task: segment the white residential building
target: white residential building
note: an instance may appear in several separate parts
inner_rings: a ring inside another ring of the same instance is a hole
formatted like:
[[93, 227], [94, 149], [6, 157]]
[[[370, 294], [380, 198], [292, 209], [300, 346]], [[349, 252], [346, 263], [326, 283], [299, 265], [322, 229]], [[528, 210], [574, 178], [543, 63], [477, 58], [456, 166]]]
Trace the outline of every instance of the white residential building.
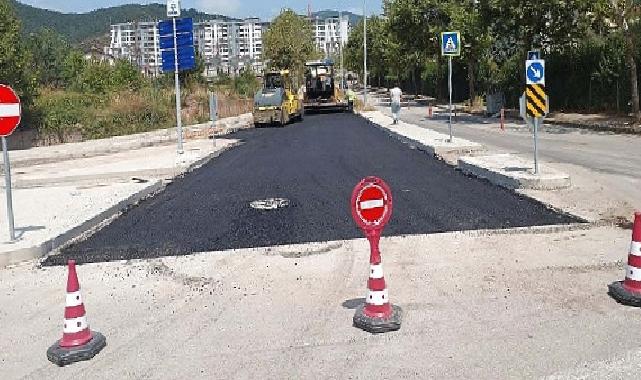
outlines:
[[[248, 67], [259, 73], [264, 69], [262, 60], [263, 44], [263, 35], [269, 24], [258, 19], [252, 19], [230, 21], [218, 19], [194, 23], [194, 42], [197, 52], [204, 58], [206, 68], [204, 74], [208, 76], [216, 76], [221, 73], [234, 75]], [[109, 46], [104, 49], [104, 54], [114, 59], [125, 59], [137, 64], [146, 75], [158, 75], [161, 71], [162, 63], [157, 25], [157, 22], [118, 23], [111, 26], [111, 41]]]
[[141, 71], [147, 75], [156, 75], [160, 73], [161, 57], [159, 46], [159, 39], [157, 23], [153, 22], [134, 22], [130, 23], [122, 23], [111, 26], [111, 41], [109, 46], [104, 49], [104, 54], [114, 60], [121, 59], [128, 60], [141, 68]]
[[338, 55], [340, 53], [340, 49], [347, 44], [351, 28], [348, 16], [343, 15], [342, 18], [338, 15], [327, 17], [322, 18], [314, 15], [310, 20], [312, 22], [314, 33], [315, 43], [318, 49], [324, 53], [326, 58]]
[[205, 75], [210, 76], [215, 76], [221, 73], [234, 75], [246, 68], [250, 68], [260, 74], [264, 69], [262, 56], [263, 52], [263, 36], [269, 24], [256, 19], [247, 19], [240, 21], [230, 21], [212, 20], [197, 24], [195, 40], [196, 47], [204, 59], [207, 67]]
[[[234, 76], [249, 66], [257, 73], [262, 73], [265, 68], [263, 60], [263, 37], [270, 24], [255, 18], [242, 20], [213, 19], [194, 23], [194, 43], [197, 51], [204, 59], [206, 68], [204, 74], [211, 77], [224, 73]], [[162, 62], [157, 22], [132, 22], [112, 25], [110, 46], [104, 48], [104, 55], [112, 60], [125, 59], [137, 64], [145, 75], [157, 75], [161, 73]], [[341, 49], [347, 42], [351, 27], [348, 16], [340, 17], [336, 15], [327, 17], [313, 17], [309, 19], [313, 26], [315, 45], [325, 54], [326, 58], [337, 57]]]

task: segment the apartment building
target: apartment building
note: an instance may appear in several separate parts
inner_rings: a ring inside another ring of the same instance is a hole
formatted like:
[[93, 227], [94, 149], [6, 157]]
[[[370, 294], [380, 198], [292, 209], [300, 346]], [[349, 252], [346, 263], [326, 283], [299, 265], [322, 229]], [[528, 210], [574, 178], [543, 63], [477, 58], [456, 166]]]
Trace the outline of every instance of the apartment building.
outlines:
[[349, 21], [349, 17], [345, 15], [335, 15], [324, 17], [322, 17], [318, 16], [311, 16], [310, 21], [312, 22], [314, 33], [315, 43], [318, 49], [324, 53], [326, 58], [335, 57], [340, 53], [340, 49], [347, 44], [350, 31], [352, 27]]
[[[225, 74], [234, 76], [246, 68], [250, 68], [259, 74], [266, 68], [263, 59], [263, 37], [270, 24], [255, 18], [249, 18], [241, 20], [215, 19], [194, 23], [194, 41], [197, 52], [202, 56], [205, 62], [205, 76], [212, 77]], [[111, 25], [111, 40], [109, 46], [104, 48], [104, 53], [110, 60], [125, 59], [137, 65], [145, 75], [155, 76], [160, 74], [162, 63], [157, 22], [133, 22]], [[336, 57], [347, 42], [351, 27], [348, 16], [331, 15], [323, 17], [317, 16], [308, 17], [313, 26], [316, 46], [328, 57]]]
[[157, 75], [160, 73], [161, 61], [157, 23], [153, 22], [133, 22], [131, 23], [122, 23], [111, 26], [111, 41], [109, 46], [104, 48], [104, 55], [108, 57], [112, 60], [125, 59], [137, 65], [145, 75]]
[[195, 43], [197, 49], [206, 62], [206, 76], [216, 76], [222, 73], [234, 75], [247, 68], [259, 73], [264, 70], [263, 55], [263, 36], [269, 24], [258, 19], [252, 18], [239, 21], [230, 21], [214, 20], [198, 23], [195, 32]]
[[[204, 58], [206, 67], [204, 74], [213, 77], [225, 73], [233, 76], [248, 67], [257, 72], [262, 72], [264, 68], [262, 59], [263, 45], [263, 35], [269, 24], [258, 19], [252, 18], [243, 20], [228, 20], [216, 19], [194, 23], [194, 42], [197, 52]], [[137, 65], [144, 74], [154, 76], [160, 74], [162, 63], [157, 22], [137, 22], [116, 24], [111, 26], [111, 38], [110, 45], [104, 48], [104, 54], [113, 60], [125, 59]]]

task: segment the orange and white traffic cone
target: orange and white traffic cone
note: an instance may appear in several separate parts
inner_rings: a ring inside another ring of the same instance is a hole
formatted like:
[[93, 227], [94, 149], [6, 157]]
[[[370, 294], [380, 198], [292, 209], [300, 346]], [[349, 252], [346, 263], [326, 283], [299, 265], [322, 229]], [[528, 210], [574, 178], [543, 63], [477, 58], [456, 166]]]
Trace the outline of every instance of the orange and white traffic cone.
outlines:
[[626, 275], [624, 281], [618, 281], [609, 285], [609, 294], [617, 301], [623, 304], [631, 306], [641, 307], [641, 212], [636, 212], [633, 226], [632, 241], [628, 256], [628, 260], [626, 268]]
[[86, 316], [86, 312], [80, 290], [76, 269], [76, 264], [74, 260], [68, 260], [68, 272], [67, 289], [63, 331], [63, 337], [49, 348], [47, 352], [47, 357], [52, 363], [63, 366], [80, 361], [89, 360], [102, 350], [106, 345], [106, 338], [99, 332], [92, 332], [89, 327]]

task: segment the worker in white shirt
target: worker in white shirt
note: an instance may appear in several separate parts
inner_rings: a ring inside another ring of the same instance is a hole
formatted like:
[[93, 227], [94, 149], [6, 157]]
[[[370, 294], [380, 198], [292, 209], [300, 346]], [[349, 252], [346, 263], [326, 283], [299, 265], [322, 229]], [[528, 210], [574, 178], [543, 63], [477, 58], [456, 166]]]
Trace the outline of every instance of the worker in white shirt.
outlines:
[[401, 89], [397, 86], [390, 90], [391, 104], [391, 109], [394, 122], [392, 123], [396, 124], [398, 123], [400, 111], [401, 109], [401, 99], [402, 93]]

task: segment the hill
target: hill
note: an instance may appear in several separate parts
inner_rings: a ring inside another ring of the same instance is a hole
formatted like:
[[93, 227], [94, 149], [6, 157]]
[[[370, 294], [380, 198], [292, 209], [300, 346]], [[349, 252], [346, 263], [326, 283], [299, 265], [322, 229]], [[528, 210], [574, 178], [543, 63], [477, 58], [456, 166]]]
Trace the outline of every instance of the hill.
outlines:
[[[71, 43], [76, 43], [102, 36], [108, 33], [110, 24], [134, 21], [155, 21], [166, 17], [166, 6], [162, 4], [139, 5], [133, 4], [100, 9], [86, 13], [76, 14], [64, 13], [38, 8], [21, 3], [15, 0], [9, 0], [14, 6], [17, 14], [22, 23], [22, 32], [27, 35], [43, 28], [50, 28], [62, 35]], [[208, 14], [194, 9], [183, 10], [183, 17], [192, 17], [196, 21], [204, 19], [218, 18], [229, 19], [225, 16]]]

